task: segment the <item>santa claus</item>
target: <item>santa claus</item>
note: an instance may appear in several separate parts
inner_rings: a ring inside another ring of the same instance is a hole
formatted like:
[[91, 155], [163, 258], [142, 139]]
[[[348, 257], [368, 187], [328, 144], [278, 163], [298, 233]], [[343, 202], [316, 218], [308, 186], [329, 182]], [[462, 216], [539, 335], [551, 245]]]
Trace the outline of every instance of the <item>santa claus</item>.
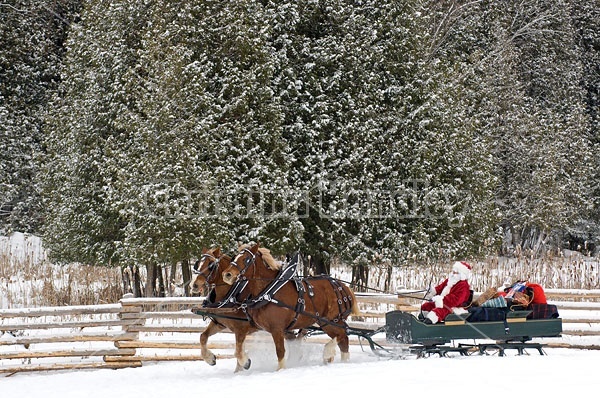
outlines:
[[445, 319], [447, 315], [467, 305], [471, 292], [470, 286], [467, 280], [470, 276], [471, 272], [471, 266], [467, 263], [463, 261], [453, 263], [452, 269], [447, 278], [440, 284], [431, 290], [431, 301], [424, 302], [421, 307], [424, 318], [424, 323], [431, 324], [435, 324]]

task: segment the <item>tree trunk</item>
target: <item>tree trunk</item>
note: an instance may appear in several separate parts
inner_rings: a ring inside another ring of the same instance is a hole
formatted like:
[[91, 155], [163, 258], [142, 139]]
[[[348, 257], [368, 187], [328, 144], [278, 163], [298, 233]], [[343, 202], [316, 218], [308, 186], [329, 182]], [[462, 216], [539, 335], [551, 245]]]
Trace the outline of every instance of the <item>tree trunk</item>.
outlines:
[[303, 261], [303, 265], [302, 274], [303, 276], [307, 276], [311, 275], [310, 269], [310, 265], [312, 260], [312, 256], [310, 255], [309, 255], [305, 257], [304, 256], [302, 257]]
[[134, 265], [133, 267], [132, 265], [133, 271], [133, 281], [134, 279], [133, 289], [134, 297], [142, 297], [142, 283], [138, 265]]
[[156, 296], [159, 297], [165, 297], [165, 279], [162, 271], [162, 267], [158, 265], [156, 266], [157, 284], [157, 289]]
[[121, 268], [122, 272], [123, 290], [124, 294], [128, 293], [132, 293], [136, 297], [141, 297], [142, 295], [141, 279], [139, 273], [139, 268], [135, 265], [129, 265]]
[[390, 265], [389, 264], [386, 268], [386, 272], [384, 286], [384, 291], [387, 292], [390, 290], [392, 274], [393, 272], [393, 267]]
[[156, 278], [157, 268], [158, 268], [156, 264], [147, 264], [146, 269], [147, 267], [147, 272], [145, 292], [145, 297], [156, 297], [156, 282], [157, 276]]
[[361, 263], [352, 267], [352, 283], [354, 290], [358, 291], [363, 292], [367, 291], [368, 281], [368, 275], [369, 275], [368, 271], [369, 267], [365, 264]]
[[330, 275], [330, 269], [328, 261], [325, 261], [320, 253], [318, 253], [310, 257], [310, 262], [309, 266], [313, 271], [315, 275], [319, 275], [323, 274]]
[[166, 281], [167, 289], [169, 293], [169, 296], [173, 296], [175, 292], [176, 284], [175, 280], [176, 276], [177, 268], [177, 262], [173, 262], [171, 265], [170, 270], [169, 277]]
[[123, 288], [123, 293], [125, 294], [129, 293], [133, 293], [132, 284], [133, 277], [132, 276], [129, 268], [127, 267], [121, 267], [122, 278]]
[[183, 282], [184, 288], [184, 292], [186, 297], [190, 296], [190, 288], [189, 286], [192, 279], [192, 278], [189, 259], [185, 259], [181, 261], [182, 275]]

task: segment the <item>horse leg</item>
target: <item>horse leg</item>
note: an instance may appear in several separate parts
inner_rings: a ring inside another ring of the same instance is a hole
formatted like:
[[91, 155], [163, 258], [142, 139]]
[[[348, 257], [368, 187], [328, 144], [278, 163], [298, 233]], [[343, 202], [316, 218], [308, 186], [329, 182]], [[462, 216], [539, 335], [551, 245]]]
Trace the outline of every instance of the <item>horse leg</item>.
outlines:
[[349, 361], [350, 356], [349, 351], [349, 339], [346, 333], [342, 334], [342, 335], [338, 336], [338, 347], [340, 348], [341, 354], [341, 358], [342, 362], [346, 362]]
[[236, 346], [235, 350], [236, 366], [235, 372], [249, 369], [251, 365], [251, 361], [247, 354], [244, 350], [244, 345], [245, 339], [248, 333], [246, 329], [242, 330], [236, 329], [234, 333], [235, 333]]
[[204, 361], [208, 364], [212, 366], [216, 365], [216, 356], [209, 350], [207, 346], [208, 338], [224, 329], [224, 327], [218, 324], [213, 321], [212, 320], [203, 333], [201, 333], [200, 338], [201, 351], [201, 355]]
[[275, 345], [277, 358], [278, 358], [278, 370], [284, 369], [286, 367], [285, 364], [285, 334], [283, 331], [277, 331], [271, 332], [272, 337]]
[[323, 355], [323, 361], [325, 364], [333, 362], [335, 357], [336, 351], [337, 338], [333, 338], [325, 345]]
[[[338, 346], [341, 352], [341, 359], [344, 363], [349, 360], [349, 339], [347, 334], [341, 328], [337, 326], [325, 328], [322, 329], [333, 339], [331, 343], [327, 343], [333, 346], [337, 343]], [[324, 360], [326, 360], [325, 353], [324, 355]], [[334, 348], [332, 351], [336, 354]], [[333, 361], [333, 355], [330, 360]]]

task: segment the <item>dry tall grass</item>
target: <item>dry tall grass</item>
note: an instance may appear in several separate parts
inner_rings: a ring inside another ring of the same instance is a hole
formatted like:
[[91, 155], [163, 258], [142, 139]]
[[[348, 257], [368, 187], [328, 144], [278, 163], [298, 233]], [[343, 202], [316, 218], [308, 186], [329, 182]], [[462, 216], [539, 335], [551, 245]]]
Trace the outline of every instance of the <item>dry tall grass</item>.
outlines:
[[106, 303], [115, 303], [122, 297], [123, 291], [120, 270], [116, 268], [98, 267], [78, 265], [55, 266], [47, 262], [37, 263], [36, 264], [26, 261], [15, 261], [4, 255], [0, 255], [0, 308], [9, 308], [70, 305], [92, 305]]
[[[542, 258], [526, 257], [491, 257], [484, 260], [474, 261], [466, 260], [471, 263], [473, 270], [470, 280], [471, 287], [476, 291], [483, 291], [490, 287], [500, 287], [506, 284], [511, 284], [519, 280], [525, 280], [542, 285], [547, 289], [600, 289], [600, 258], [585, 257], [575, 252], [568, 252], [560, 256], [546, 256]], [[409, 289], [420, 290], [430, 285], [437, 285], [446, 277], [452, 265], [448, 262], [435, 263], [424, 264], [393, 268], [390, 280], [390, 286], [386, 288], [385, 283], [389, 271], [388, 267], [375, 266], [371, 267], [369, 287], [385, 291], [394, 292], [399, 289]], [[351, 274], [351, 269], [342, 267], [332, 272], [335, 276], [341, 279]]]
[[[119, 268], [96, 267], [77, 264], [58, 266], [51, 264], [43, 255], [35, 254], [29, 255], [26, 248], [17, 253], [12, 252], [4, 247], [0, 248], [0, 308], [10, 308], [67, 305], [89, 305], [118, 302], [123, 293], [122, 276]], [[473, 273], [470, 281], [473, 289], [479, 291], [520, 280], [527, 280], [540, 284], [546, 288], [579, 289], [600, 289], [600, 258], [589, 258], [570, 251], [566, 255], [541, 258], [490, 258], [484, 261], [472, 261]], [[405, 288], [419, 290], [431, 284], [435, 285], [443, 279], [450, 269], [450, 263], [434, 263], [427, 265], [392, 268], [388, 287], [385, 282], [388, 278], [390, 267], [380, 266], [372, 266], [369, 278], [369, 287], [390, 292]], [[348, 282], [351, 270], [338, 264], [332, 265], [332, 275]], [[169, 295], [182, 295], [181, 289], [175, 290], [169, 289]], [[180, 282], [181, 275], [172, 275], [176, 283]]]

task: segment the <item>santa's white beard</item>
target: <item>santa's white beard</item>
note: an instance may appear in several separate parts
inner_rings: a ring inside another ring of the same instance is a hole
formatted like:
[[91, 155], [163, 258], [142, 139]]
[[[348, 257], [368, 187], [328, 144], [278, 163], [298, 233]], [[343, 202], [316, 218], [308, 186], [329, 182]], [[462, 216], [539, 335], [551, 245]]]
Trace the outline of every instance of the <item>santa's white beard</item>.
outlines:
[[445, 296], [449, 293], [451, 289], [457, 282], [461, 280], [460, 275], [461, 274], [458, 274], [450, 273], [447, 279], [448, 281], [446, 285], [440, 294], [440, 296], [444, 297]]
[[461, 280], [460, 274], [451, 273], [448, 278], [448, 286], [452, 286], [456, 284], [457, 282]]

